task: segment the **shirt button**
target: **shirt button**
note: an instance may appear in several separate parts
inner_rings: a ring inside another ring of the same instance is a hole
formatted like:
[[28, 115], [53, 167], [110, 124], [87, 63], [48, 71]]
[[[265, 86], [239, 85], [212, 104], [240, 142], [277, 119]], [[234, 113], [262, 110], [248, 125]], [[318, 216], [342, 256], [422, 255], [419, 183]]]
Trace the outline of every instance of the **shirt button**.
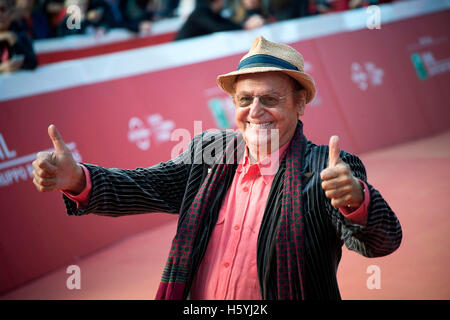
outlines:
[[249, 189], [246, 185], [244, 188], [243, 186], [243, 191], [246, 192], [250, 191], [249, 190]]
[[239, 230], [240, 228], [240, 226], [239, 225], [235, 225], [234, 228], [235, 230]]
[[230, 267], [229, 266], [229, 263], [227, 262], [226, 262], [222, 265], [226, 268]]

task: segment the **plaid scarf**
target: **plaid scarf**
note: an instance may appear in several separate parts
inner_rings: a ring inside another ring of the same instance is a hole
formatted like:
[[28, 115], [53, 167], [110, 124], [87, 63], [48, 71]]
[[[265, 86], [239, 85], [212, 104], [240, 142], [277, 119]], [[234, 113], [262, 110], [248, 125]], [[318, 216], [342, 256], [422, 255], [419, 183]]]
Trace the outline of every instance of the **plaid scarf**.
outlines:
[[[286, 168], [284, 176], [284, 184], [278, 226], [276, 234], [276, 244], [275, 248], [276, 262], [276, 268], [273, 272], [276, 277], [276, 299], [304, 299], [304, 293], [303, 287], [304, 279], [304, 233], [301, 194], [302, 186], [302, 180], [303, 154], [306, 142], [302, 129], [302, 124], [299, 120], [295, 133], [286, 152], [285, 158]], [[226, 164], [226, 156], [232, 154], [235, 158], [239, 151], [239, 144], [236, 137], [228, 146], [220, 162], [216, 162], [202, 184], [188, 211], [179, 222], [176, 236], [173, 241], [169, 257], [164, 270], [155, 300], [177, 300], [186, 298], [188, 291], [187, 285], [192, 281], [193, 275], [192, 269], [193, 261], [192, 257], [197, 248], [198, 239], [206, 227], [202, 221], [206, 215], [211, 214], [212, 199], [216, 199], [220, 185], [234, 176], [236, 165]], [[217, 216], [213, 219], [217, 220]]]

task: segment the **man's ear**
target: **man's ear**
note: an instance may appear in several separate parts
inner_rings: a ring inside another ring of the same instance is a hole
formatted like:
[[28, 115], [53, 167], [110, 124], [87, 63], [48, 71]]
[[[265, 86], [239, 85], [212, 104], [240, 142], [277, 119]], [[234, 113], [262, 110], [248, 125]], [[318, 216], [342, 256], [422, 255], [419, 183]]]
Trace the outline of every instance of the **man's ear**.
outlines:
[[297, 101], [298, 109], [298, 113], [299, 117], [304, 115], [304, 113], [306, 106], [306, 95], [307, 93], [305, 89], [301, 89], [303, 90], [298, 91], [297, 96], [298, 97]]

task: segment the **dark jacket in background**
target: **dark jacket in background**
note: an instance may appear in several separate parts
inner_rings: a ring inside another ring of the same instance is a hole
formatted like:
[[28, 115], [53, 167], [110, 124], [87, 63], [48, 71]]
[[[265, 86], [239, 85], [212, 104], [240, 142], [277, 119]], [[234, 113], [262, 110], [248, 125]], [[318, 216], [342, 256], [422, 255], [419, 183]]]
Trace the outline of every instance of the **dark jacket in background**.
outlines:
[[51, 36], [51, 32], [49, 24], [46, 16], [39, 7], [35, 7], [32, 12], [30, 16], [19, 20], [12, 21], [10, 28], [12, 30], [18, 32], [22, 31], [26, 33], [30, 38], [35, 39], [42, 39], [47, 38]]
[[277, 21], [292, 19], [303, 17], [310, 15], [309, 10], [309, 1], [307, 0], [263, 0], [263, 2], [269, 9], [270, 14], [274, 16]]
[[38, 63], [36, 55], [33, 48], [32, 42], [29, 36], [23, 31], [11, 31], [16, 34], [17, 38], [16, 43], [11, 47], [8, 42], [4, 41], [0, 42], [0, 58], [5, 54], [9, 55], [9, 59], [13, 58], [14, 56], [23, 55], [24, 59], [21, 69], [35, 69]]
[[185, 23], [177, 34], [175, 40], [179, 40], [184, 39], [210, 34], [215, 32], [235, 30], [243, 29], [240, 25], [233, 22], [224, 18], [218, 13], [213, 12], [208, 2], [204, 1], [198, 1], [195, 9], [190, 15]]
[[133, 0], [135, 1], [120, 0], [118, 6], [122, 15], [121, 20], [119, 27], [125, 28], [131, 31], [135, 32], [139, 32], [139, 26], [141, 22], [146, 21], [152, 21], [154, 18], [154, 12], [147, 10], [148, 1], [144, 0]]

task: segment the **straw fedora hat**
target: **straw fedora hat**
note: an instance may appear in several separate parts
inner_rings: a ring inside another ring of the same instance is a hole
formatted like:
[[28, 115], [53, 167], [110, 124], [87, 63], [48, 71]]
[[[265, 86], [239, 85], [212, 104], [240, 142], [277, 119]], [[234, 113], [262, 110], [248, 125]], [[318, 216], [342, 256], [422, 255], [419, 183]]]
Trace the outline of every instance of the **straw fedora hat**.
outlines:
[[302, 56], [298, 51], [287, 45], [273, 42], [266, 40], [263, 36], [258, 36], [253, 42], [252, 46], [249, 52], [241, 59], [236, 71], [217, 76], [217, 82], [220, 87], [232, 97], [234, 94], [234, 84], [238, 76], [244, 74], [279, 71], [288, 75], [300, 83], [307, 92], [306, 99], [307, 104], [314, 98], [315, 92], [315, 83], [311, 76], [304, 72], [304, 61]]

